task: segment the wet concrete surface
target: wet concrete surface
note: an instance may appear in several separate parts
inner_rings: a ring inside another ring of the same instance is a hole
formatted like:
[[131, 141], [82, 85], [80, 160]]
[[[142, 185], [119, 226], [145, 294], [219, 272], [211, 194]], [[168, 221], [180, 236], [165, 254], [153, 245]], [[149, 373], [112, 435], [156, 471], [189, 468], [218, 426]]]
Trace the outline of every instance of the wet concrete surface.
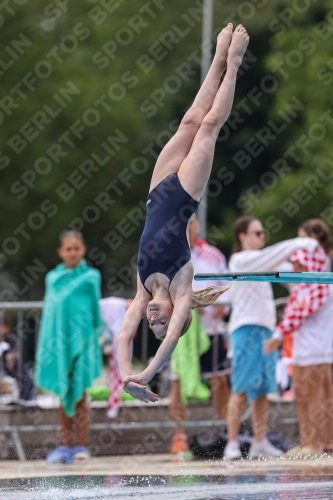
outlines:
[[44, 461], [17, 462], [13, 461], [2, 461], [0, 469], [0, 498], [11, 500], [74, 500], [95, 498], [124, 500], [144, 497], [162, 500], [169, 499], [204, 500], [309, 500], [333, 500], [333, 457], [310, 458], [301, 460], [287, 459], [228, 462], [221, 460], [196, 460], [189, 462], [172, 462], [169, 455], [132, 455], [130, 456], [95, 458], [88, 462], [69, 466], [59, 465], [48, 466]]

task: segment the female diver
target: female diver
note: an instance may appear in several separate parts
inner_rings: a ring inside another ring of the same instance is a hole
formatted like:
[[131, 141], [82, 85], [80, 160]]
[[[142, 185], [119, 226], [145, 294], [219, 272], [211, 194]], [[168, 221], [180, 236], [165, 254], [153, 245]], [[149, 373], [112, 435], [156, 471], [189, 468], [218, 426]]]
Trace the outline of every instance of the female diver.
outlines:
[[[206, 185], [210, 176], [216, 140], [220, 129], [226, 121], [232, 109], [237, 73], [249, 41], [248, 33], [241, 24], [234, 31], [231, 22], [218, 35], [215, 55], [208, 73], [192, 105], [183, 117], [178, 130], [159, 155], [153, 173], [147, 201], [147, 212], [144, 230], [139, 243], [138, 262], [137, 294], [126, 314], [117, 342], [119, 367], [125, 390], [134, 397], [144, 402], [156, 402], [158, 396], [147, 389], [147, 384], [169, 357], [175, 348], [181, 335], [185, 333], [191, 322], [191, 309], [204, 307], [214, 302], [228, 287], [210, 287], [192, 292], [193, 268], [191, 261], [187, 230], [189, 221], [197, 209]], [[143, 372], [132, 376], [131, 367], [132, 339], [144, 314], [146, 315], [151, 329], [159, 339], [163, 340], [153, 360]], [[220, 86], [220, 81], [225, 68], [226, 73]]]

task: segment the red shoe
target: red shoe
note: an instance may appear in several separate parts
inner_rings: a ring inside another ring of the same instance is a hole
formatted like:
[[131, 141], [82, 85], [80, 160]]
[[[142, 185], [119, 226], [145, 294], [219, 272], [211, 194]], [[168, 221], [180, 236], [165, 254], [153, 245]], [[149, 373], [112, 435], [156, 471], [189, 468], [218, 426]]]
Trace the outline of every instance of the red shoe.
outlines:
[[173, 454], [176, 454], [182, 452], [188, 452], [189, 449], [187, 436], [183, 433], [178, 433], [173, 436], [173, 437], [169, 452]]

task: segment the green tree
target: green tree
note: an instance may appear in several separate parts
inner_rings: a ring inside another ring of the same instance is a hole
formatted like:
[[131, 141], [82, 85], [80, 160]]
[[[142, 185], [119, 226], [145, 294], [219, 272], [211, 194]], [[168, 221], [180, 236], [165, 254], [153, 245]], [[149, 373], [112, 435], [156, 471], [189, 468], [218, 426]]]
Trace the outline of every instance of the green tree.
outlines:
[[[271, 186], [264, 186], [257, 181], [261, 189], [256, 202], [247, 199], [249, 208], [253, 205], [252, 212], [265, 221], [269, 215], [274, 219], [274, 223], [268, 224], [272, 242], [296, 235], [298, 226], [306, 219], [314, 217], [321, 217], [332, 227], [333, 219], [332, 194], [333, 162], [331, 140], [333, 129], [333, 98], [329, 90], [333, 80], [333, 61], [332, 57], [333, 41], [332, 2], [327, 1], [313, 7], [304, 15], [295, 15], [291, 26], [286, 29], [279, 29], [273, 40], [273, 49], [266, 59], [267, 70], [271, 70], [278, 65], [280, 66], [279, 83], [279, 90], [275, 95], [274, 102], [269, 111], [269, 117], [273, 122], [281, 124], [287, 119], [291, 122], [286, 128], [285, 133], [280, 134], [277, 148], [272, 155], [267, 169], [271, 174]], [[300, 103], [296, 111], [291, 109], [289, 104], [292, 98]]]
[[[34, 283], [21, 297], [40, 298], [43, 290], [42, 272], [34, 279], [25, 269], [37, 259], [47, 271], [57, 263], [56, 246], [59, 233], [69, 227], [81, 228], [89, 246], [89, 260], [102, 270], [105, 294], [128, 294], [133, 282], [137, 246], [144, 221], [144, 206], [155, 157], [176, 128], [186, 108], [194, 98], [200, 78], [201, 3], [193, 0], [162, 2], [115, 2], [107, 6], [95, 1], [50, 4], [37, 0], [31, 4], [14, 5], [15, 15], [5, 10], [0, 37], [1, 42], [2, 97], [0, 101], [1, 141], [0, 171], [1, 177], [1, 198], [0, 257], [2, 279], [23, 290], [28, 278]], [[312, 141], [307, 155], [271, 189], [262, 190], [262, 174], [274, 172], [273, 165], [294, 142], [330, 108], [329, 79], [325, 72], [317, 78], [317, 70], [326, 65], [328, 74], [332, 38], [322, 40], [312, 29], [329, 12], [330, 2], [326, 1], [298, 14], [286, 1], [228, 2], [215, 2], [214, 37], [230, 18], [236, 26], [241, 21], [247, 28], [251, 37], [248, 53], [237, 85], [234, 112], [221, 133], [216, 149], [209, 200], [208, 216], [209, 238], [228, 254], [231, 243], [231, 225], [238, 215], [250, 210], [265, 220], [272, 214], [284, 227], [275, 233], [273, 224], [271, 242], [294, 234], [298, 223], [315, 210], [318, 214], [329, 205], [329, 182], [291, 218], [278, 207], [319, 166], [329, 176], [329, 165], [323, 164], [329, 153], [329, 131], [322, 141]], [[291, 104], [294, 97], [304, 106], [282, 132], [278, 134], [258, 153], [262, 141], [256, 135], [270, 120], [280, 127], [285, 121], [280, 111]], [[315, 53], [305, 56], [300, 67], [288, 68], [289, 79], [272, 69], [295, 48], [305, 54], [311, 49], [297, 47], [304, 36], [317, 45]], [[251, 156], [250, 164], [241, 163], [242, 151]], [[292, 21], [286, 22], [286, 9], [291, 9]], [[21, 294], [13, 292], [12, 298], [19, 298]]]

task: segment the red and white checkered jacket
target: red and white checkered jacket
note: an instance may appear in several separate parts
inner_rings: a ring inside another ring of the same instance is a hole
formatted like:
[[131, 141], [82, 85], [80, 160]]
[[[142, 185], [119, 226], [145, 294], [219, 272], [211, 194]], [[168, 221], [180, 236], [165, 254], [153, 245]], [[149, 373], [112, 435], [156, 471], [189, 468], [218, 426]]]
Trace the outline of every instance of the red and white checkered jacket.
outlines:
[[[330, 294], [330, 288], [328, 284], [319, 284], [301, 283], [295, 286], [287, 302], [283, 319], [275, 329], [283, 334], [290, 334], [298, 330], [308, 317], [318, 312], [325, 303]], [[299, 249], [293, 253], [290, 259], [293, 262], [298, 262], [307, 268], [308, 272], [322, 272], [326, 271], [326, 254], [322, 249], [318, 249], [313, 254], [304, 249]]]
[[209, 244], [204, 240], [197, 238], [196, 240], [194, 249], [192, 251], [193, 255], [194, 253], [198, 259], [202, 260], [209, 261], [219, 268], [217, 272], [227, 272], [228, 270], [225, 256], [224, 256], [220, 250], [213, 246]]

